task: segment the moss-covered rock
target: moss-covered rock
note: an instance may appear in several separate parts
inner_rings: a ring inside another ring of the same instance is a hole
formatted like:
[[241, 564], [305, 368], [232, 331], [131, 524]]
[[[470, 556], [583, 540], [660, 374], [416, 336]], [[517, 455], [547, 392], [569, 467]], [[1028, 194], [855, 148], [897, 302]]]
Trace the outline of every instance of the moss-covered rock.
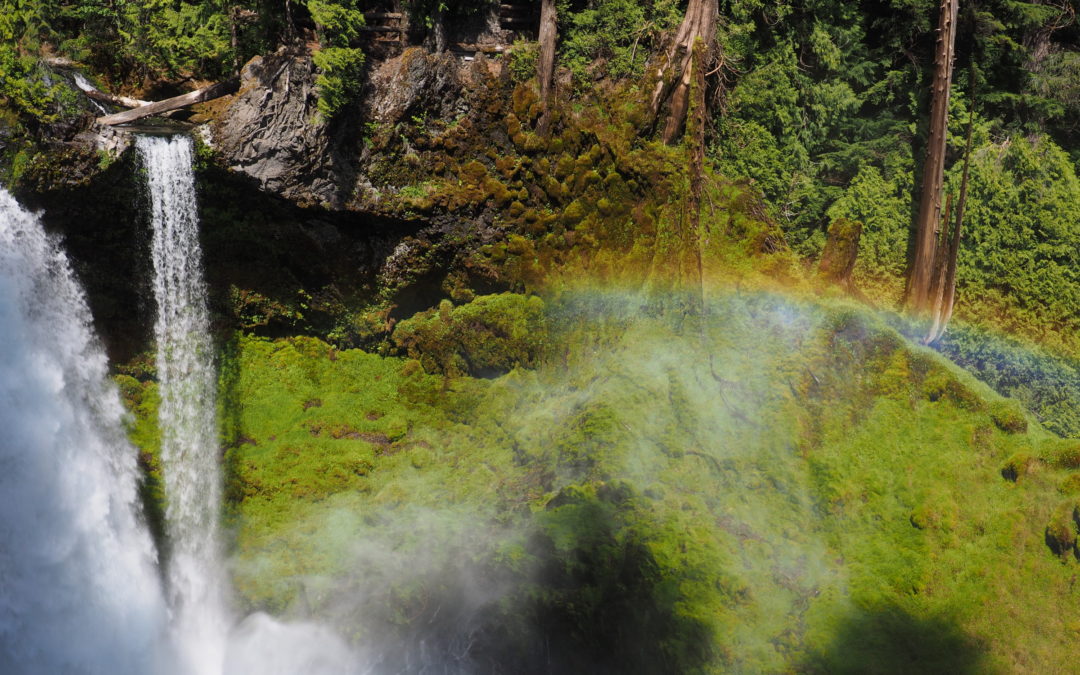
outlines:
[[443, 301], [437, 309], [424, 312], [400, 323], [395, 328], [392, 337], [396, 346], [411, 358], [418, 359], [428, 372], [454, 375], [493, 376], [507, 372], [514, 368], [535, 366], [545, 346], [544, 302], [540, 298], [506, 293], [497, 295], [480, 296], [457, 308], [448, 301]]
[[1059, 483], [1058, 490], [1064, 495], [1070, 496], [1073, 495], [1080, 495], [1080, 473], [1072, 473], [1067, 476]]
[[1047, 545], [1055, 554], [1064, 558], [1076, 551], [1078, 524], [1080, 506], [1076, 500], [1068, 500], [1058, 505], [1054, 510], [1045, 531], [1045, 540]]
[[1001, 474], [1004, 479], [1012, 482], [1016, 482], [1031, 473], [1037, 465], [1039, 459], [1032, 457], [1028, 452], [1020, 452], [1009, 457], [1001, 469]]
[[989, 412], [991, 419], [998, 428], [1008, 433], [1021, 434], [1027, 432], [1028, 424], [1022, 408], [1015, 400], [1001, 400], [990, 405]]
[[1038, 444], [1039, 456], [1051, 466], [1062, 469], [1080, 469], [1080, 440], [1072, 439], [1046, 438]]

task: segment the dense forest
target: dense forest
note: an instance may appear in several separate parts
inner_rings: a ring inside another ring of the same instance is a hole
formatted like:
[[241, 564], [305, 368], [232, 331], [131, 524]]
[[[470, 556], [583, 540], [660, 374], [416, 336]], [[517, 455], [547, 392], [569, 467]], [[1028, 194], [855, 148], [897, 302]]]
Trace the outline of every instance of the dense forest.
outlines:
[[1080, 624], [1080, 204], [1080, 4], [1075, 0], [461, 0], [0, 0], [0, 181], [64, 243], [105, 349], [139, 464], [139, 509], [165, 567], [174, 548], [162, 404], [165, 386], [146, 231], [153, 208], [141, 182], [154, 168], [130, 139], [146, 134], [190, 137], [213, 355], [225, 560], [236, 608], [331, 626], [349, 648], [352, 672], [542, 673], [601, 672], [1067, 672]]

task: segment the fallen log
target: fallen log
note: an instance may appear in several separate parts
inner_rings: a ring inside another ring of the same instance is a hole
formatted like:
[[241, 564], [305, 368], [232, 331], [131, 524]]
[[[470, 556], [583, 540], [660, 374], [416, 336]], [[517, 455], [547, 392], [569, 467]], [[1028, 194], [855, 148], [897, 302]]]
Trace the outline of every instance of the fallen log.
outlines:
[[47, 56], [42, 59], [43, 62], [50, 67], [68, 69], [73, 69], [79, 67], [80, 64], [67, 57]]
[[123, 96], [116, 95], [101, 91], [93, 87], [81, 74], [75, 73], [75, 85], [90, 99], [100, 102], [127, 108], [135, 108], [150, 104], [149, 102]]
[[111, 126], [135, 121], [148, 116], [155, 115], [201, 103], [235, 93], [239, 88], [239, 78], [233, 78], [189, 93], [140, 106], [136, 108], [118, 113], [97, 118], [99, 124]]

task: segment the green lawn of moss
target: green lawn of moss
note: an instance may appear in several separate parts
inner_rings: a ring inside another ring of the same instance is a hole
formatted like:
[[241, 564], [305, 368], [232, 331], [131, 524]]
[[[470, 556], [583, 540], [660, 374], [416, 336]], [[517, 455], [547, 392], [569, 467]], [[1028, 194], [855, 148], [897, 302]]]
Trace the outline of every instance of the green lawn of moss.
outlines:
[[1080, 625], [1074, 549], [1051, 550], [1047, 533], [1073, 532], [1070, 451], [1032, 424], [1023, 432], [994, 393], [928, 351], [911, 345], [867, 313], [829, 301], [813, 304], [762, 293], [717, 293], [704, 320], [671, 298], [612, 292], [578, 293], [548, 299], [544, 356], [537, 368], [485, 379], [427, 373], [419, 361], [333, 348], [317, 340], [238, 337], [222, 359], [222, 400], [234, 579], [244, 604], [280, 613], [326, 617], [359, 644], [400, 645], [378, 653], [389, 668], [420, 644], [450, 652], [463, 630], [473, 637], [468, 658], [525, 673], [541, 658], [563, 671], [610, 672], [1000, 672], [1045, 671], [1066, 662]]

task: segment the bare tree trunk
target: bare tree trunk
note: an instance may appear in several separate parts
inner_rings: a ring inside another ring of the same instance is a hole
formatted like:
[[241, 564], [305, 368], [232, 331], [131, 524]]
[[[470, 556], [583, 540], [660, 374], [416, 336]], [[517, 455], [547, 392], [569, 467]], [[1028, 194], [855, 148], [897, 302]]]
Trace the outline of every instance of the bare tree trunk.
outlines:
[[690, 230], [687, 240], [692, 242], [696, 260], [697, 285], [699, 292], [700, 311], [704, 311], [703, 239], [700, 224], [704, 182], [706, 101], [705, 96], [705, 66], [707, 50], [704, 40], [695, 40], [693, 47], [693, 57], [691, 61], [693, 105], [689, 122], [690, 127], [688, 134], [692, 136], [690, 154]]
[[906, 290], [906, 307], [914, 313], [921, 314], [929, 311], [931, 302], [930, 291], [934, 269], [936, 237], [940, 215], [948, 121], [948, 108], [953, 66], [958, 0], [941, 0], [941, 5], [935, 61], [935, 65], [927, 156], [923, 169], [922, 188], [916, 224], [916, 242]]
[[237, 77], [240, 73], [240, 61], [238, 31], [238, 21], [239, 7], [234, 5], [229, 7], [230, 35], [230, 42], [232, 53], [232, 74]]
[[127, 108], [135, 108], [149, 104], [149, 102], [141, 100], [100, 91], [83, 80], [76, 78], [76, 84], [83, 93], [89, 98], [96, 101]]
[[930, 314], [936, 323], [941, 311], [944, 294], [946, 269], [949, 258], [949, 238], [950, 220], [953, 196], [950, 191], [946, 196], [944, 215], [938, 227], [937, 240], [935, 245], [933, 273], [929, 293], [929, 302]]
[[935, 308], [933, 324], [924, 344], [931, 344], [942, 337], [952, 316], [955, 301], [956, 283], [956, 270], [969, 182], [975, 108], [975, 69], [973, 64], [971, 69], [972, 91], [965, 145], [964, 165], [955, 221], [947, 251], [948, 259], [943, 282], [941, 306]]
[[551, 121], [552, 95], [557, 34], [557, 17], [555, 0], [542, 0], [539, 33], [540, 52], [537, 70], [542, 110], [538, 125], [538, 133], [544, 137], [548, 134]]
[[438, 3], [433, 19], [434, 46], [435, 52], [441, 54], [446, 50], [446, 41], [445, 11], [442, 3]]
[[[711, 48], [715, 31], [717, 12], [716, 0], [691, 0], [672, 44], [665, 53], [655, 74], [656, 82], [650, 103], [651, 118], [656, 122], [665, 103], [669, 101], [669, 111], [662, 133], [662, 140], [669, 145], [682, 129], [689, 106], [689, 96], [693, 74], [694, 46], [698, 38], [702, 39], [705, 45]], [[701, 64], [704, 69], [707, 59], [703, 58]]]

